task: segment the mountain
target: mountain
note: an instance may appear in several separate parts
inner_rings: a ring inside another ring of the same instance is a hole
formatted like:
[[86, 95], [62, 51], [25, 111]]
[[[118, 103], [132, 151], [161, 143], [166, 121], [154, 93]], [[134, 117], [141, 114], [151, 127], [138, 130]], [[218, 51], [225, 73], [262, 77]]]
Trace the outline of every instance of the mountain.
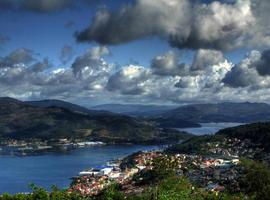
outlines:
[[176, 108], [176, 106], [172, 106], [150, 105], [146, 105], [130, 104], [126, 105], [120, 104], [103, 104], [105, 105], [101, 105], [93, 107], [90, 109], [99, 110], [106, 110], [115, 113], [123, 114], [139, 118], [137, 119], [147, 120], [148, 122], [153, 124], [162, 128], [177, 128], [196, 127], [200, 127], [200, 124], [194, 122], [188, 121], [190, 120], [168, 118], [161, 117], [164, 112], [170, 112], [170, 110], [172, 110]]
[[[252, 153], [254, 158], [261, 158], [264, 156], [269, 158], [269, 156], [265, 156], [265, 153], [270, 154], [270, 122], [260, 122], [258, 123], [254, 123], [242, 125], [236, 127], [226, 128], [219, 131], [214, 135], [195, 136], [187, 140], [180, 144], [173, 145], [166, 150], [169, 152], [186, 153], [203, 154], [207, 153], [207, 154], [215, 152], [216, 153], [221, 152], [222, 148], [226, 150], [231, 150], [236, 149], [235, 153], [241, 154], [239, 155], [242, 156], [252, 157]], [[257, 151], [256, 155], [253, 153]]]
[[196, 123], [220, 122], [230, 122], [249, 123], [261, 121], [266, 121], [270, 120], [270, 105], [263, 103], [252, 103], [247, 102], [243, 103], [228, 103], [208, 104], [204, 104], [188, 105], [184, 106], [162, 113], [161, 116], [162, 118], [173, 121], [176, 120], [184, 120]]
[[252, 143], [257, 144], [261, 144], [264, 149], [268, 152], [270, 152], [270, 122], [265, 122], [263, 123], [255, 123], [244, 125], [242, 125], [235, 127], [223, 129], [217, 132], [216, 135], [219, 136], [224, 136], [230, 138], [237, 138], [241, 140], [250, 140]]
[[93, 107], [90, 109], [97, 110], [105, 110], [116, 113], [120, 113], [132, 116], [141, 118], [157, 125], [164, 128], [170, 127], [171, 128], [199, 127], [201, 127], [199, 123], [220, 122], [229, 122], [248, 123], [252, 123], [262, 121], [266, 121], [270, 120], [270, 105], [263, 103], [251, 103], [247, 102], [241, 103], [234, 103], [224, 102], [226, 103], [208, 104], [198, 104], [181, 106], [176, 108], [175, 106], [139, 105], [133, 104], [129, 105], [115, 104], [107, 104]]
[[92, 115], [76, 112], [60, 107], [53, 106], [49, 107], [34, 106], [24, 102], [9, 98], [0, 98], [0, 138], [17, 139], [53, 139], [66, 138], [77, 139], [75, 138], [97, 140], [105, 142], [122, 143], [155, 143], [157, 142], [162, 143], [173, 142], [190, 137], [191, 135], [173, 130], [156, 128], [144, 121], [140, 121], [131, 117], [126, 116], [106, 114]]
[[36, 101], [24, 102], [27, 104], [44, 108], [48, 108], [52, 106], [64, 108], [74, 112], [85, 113], [93, 116], [104, 115], [128, 115], [133, 117], [137, 117], [137, 120], [146, 121], [156, 126], [163, 128], [175, 128], [196, 127], [200, 127], [199, 123], [218, 122], [229, 122], [250, 123], [270, 120], [270, 105], [263, 103], [251, 103], [247, 102], [243, 103], [229, 103], [207, 104], [197, 104], [178, 107], [172, 106], [150, 105], [129, 104], [125, 105], [119, 104], [106, 104], [93, 107], [89, 109], [68, 102], [57, 100], [44, 100], [40, 101]]
[[159, 127], [164, 128], [188, 128], [192, 127], [196, 128], [197, 127], [201, 127], [201, 125], [197, 123], [181, 119], [173, 118], [168, 118], [158, 117], [156, 118], [148, 118], [144, 119], [147, 120], [152, 123]]
[[82, 113], [86, 113], [90, 115], [95, 115], [110, 114], [114, 114], [107, 111], [99, 110], [91, 110], [81, 106], [68, 102], [60, 100], [50, 99], [46, 100], [34, 101], [26, 101], [23, 103], [37, 107], [45, 108], [52, 107], [58, 107], [70, 110], [70, 111]]
[[160, 114], [166, 111], [171, 110], [177, 108], [177, 106], [151, 105], [130, 104], [129, 104], [102, 104], [104, 105], [99, 105], [92, 107], [91, 106], [91, 110], [102, 110], [111, 111], [109, 112], [124, 114], [132, 116], [140, 117], [144, 117], [155, 116]]

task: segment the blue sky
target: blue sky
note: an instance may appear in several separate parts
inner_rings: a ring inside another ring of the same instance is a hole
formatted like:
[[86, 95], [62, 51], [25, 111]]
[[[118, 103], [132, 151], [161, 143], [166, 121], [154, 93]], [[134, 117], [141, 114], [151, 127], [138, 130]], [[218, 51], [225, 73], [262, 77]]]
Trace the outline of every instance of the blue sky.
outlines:
[[[59, 56], [61, 49], [65, 44], [72, 46], [78, 55], [82, 54], [85, 50], [97, 45], [95, 42], [85, 44], [77, 43], [73, 35], [75, 31], [80, 30], [89, 24], [98, 9], [103, 7], [107, 7], [112, 10], [116, 9], [129, 1], [120, 1], [116, 0], [114, 1], [98, 1], [89, 5], [84, 4], [84, 6], [76, 9], [67, 9], [51, 13], [41, 13], [21, 11], [17, 12], [11, 11], [7, 11], [0, 14], [0, 26], [3, 27], [0, 33], [10, 38], [10, 42], [4, 46], [1, 52], [2, 56], [18, 48], [22, 47], [33, 50], [37, 53], [39, 53], [43, 56], [48, 56], [53, 61], [55, 65], [60, 65]], [[135, 60], [144, 65], [149, 64], [149, 60], [153, 58], [156, 55], [165, 52], [170, 48], [168, 44], [158, 39], [150, 38], [148, 39], [140, 40], [124, 45], [112, 46], [112, 55], [107, 57], [109, 61], [117, 62], [122, 65], [127, 64]], [[73, 25], [70, 27], [65, 27], [70, 21]]]
[[[66, 44], [73, 47], [77, 55], [82, 54], [87, 49], [97, 45], [95, 42], [83, 44], [81, 43], [77, 43], [73, 35], [76, 30], [81, 30], [88, 25], [99, 8], [106, 7], [111, 10], [115, 10], [131, 1], [123, 1], [119, 0], [109, 1], [103, 0], [105, 1], [98, 1], [89, 5], [85, 5], [76, 9], [67, 9], [51, 13], [41, 13], [21, 11], [17, 12], [11, 11], [2, 12], [0, 15], [0, 25], [2, 28], [0, 34], [10, 37], [10, 42], [3, 47], [0, 54], [2, 56], [18, 48], [22, 47], [33, 50], [42, 56], [49, 57], [56, 66], [61, 65], [59, 58], [62, 47]], [[137, 62], [142, 65], [149, 66], [151, 59], [158, 55], [166, 52], [171, 49], [181, 54], [182, 55], [183, 62], [191, 62], [194, 52], [186, 49], [182, 50], [174, 48], [172, 49], [168, 43], [156, 37], [151, 37], [144, 39], [139, 39], [130, 43], [113, 46], [110, 47], [112, 54], [106, 58], [111, 62], [116, 62], [121, 65], [125, 65], [130, 63]], [[245, 48], [225, 54], [235, 63], [243, 58], [247, 51]], [[68, 22], [74, 23], [71, 27], [65, 27]], [[204, 2], [210, 2], [209, 0]]]
[[[57, 2], [48, 0], [25, 0], [19, 1], [5, 0], [0, 3], [0, 68], [3, 72], [0, 78], [2, 95], [23, 99], [57, 98], [78, 103], [83, 102], [94, 104], [102, 99], [102, 103], [120, 102], [129, 103], [180, 103], [232, 101], [257, 101], [268, 102], [268, 96], [263, 95], [270, 87], [270, 79], [268, 75], [268, 49], [270, 44], [269, 31], [270, 27], [268, 9], [270, 5], [269, 0], [206, 0], [202, 1], [198, 0], [189, 1], [185, 0], [112, 0], [61, 0]], [[60, 58], [65, 45], [69, 47], [68, 58], [64, 64]], [[33, 67], [41, 63], [44, 68], [38, 70]], [[33, 58], [30, 63], [26, 61], [27, 56]], [[48, 58], [48, 64], [42, 58]], [[79, 91], [76, 97], [73, 91]]]

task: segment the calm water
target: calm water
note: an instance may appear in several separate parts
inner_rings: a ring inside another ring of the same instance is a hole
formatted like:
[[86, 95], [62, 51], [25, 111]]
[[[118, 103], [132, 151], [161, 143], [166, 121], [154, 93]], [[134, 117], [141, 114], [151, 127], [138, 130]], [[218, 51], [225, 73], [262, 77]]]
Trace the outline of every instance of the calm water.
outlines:
[[123, 157], [134, 152], [141, 150], [152, 150], [160, 147], [152, 146], [132, 145], [134, 146], [113, 146], [93, 147], [77, 149], [67, 154], [52, 154], [37, 156], [22, 157], [6, 156], [0, 156], [0, 194], [7, 192], [11, 193], [24, 192], [29, 192], [28, 183], [34, 183], [47, 189], [54, 184], [61, 188], [69, 186], [70, 182], [69, 178], [77, 175], [79, 171], [91, 167], [104, 164], [110, 160]]
[[[45, 155], [24, 157], [4, 156], [0, 156], [0, 194], [7, 192], [11, 193], [24, 192], [29, 192], [28, 183], [34, 183], [39, 186], [49, 189], [52, 184], [56, 185], [61, 188], [69, 187], [70, 182], [69, 178], [77, 175], [79, 171], [87, 168], [105, 164], [107, 161], [118, 158], [121, 158], [139, 150], [151, 150], [161, 148], [157, 146], [152, 146], [135, 145], [131, 146], [111, 146], [93, 147], [77, 149], [67, 154], [49, 154]], [[203, 123], [201, 128], [191, 128], [179, 129], [198, 135], [209, 134], [213, 134], [219, 130], [227, 127], [231, 127], [241, 125], [238, 123]]]
[[180, 128], [177, 130], [181, 130], [197, 135], [213, 134], [220, 130], [225, 128], [238, 126], [243, 124], [239, 123], [201, 123], [201, 127], [197, 128]]

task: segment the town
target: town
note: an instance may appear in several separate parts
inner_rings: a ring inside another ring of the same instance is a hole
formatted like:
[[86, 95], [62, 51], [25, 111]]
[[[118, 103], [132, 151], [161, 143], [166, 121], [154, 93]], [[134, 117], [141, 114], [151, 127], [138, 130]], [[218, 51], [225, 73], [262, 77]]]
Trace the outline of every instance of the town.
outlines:
[[106, 145], [105, 143], [97, 141], [87, 141], [79, 139], [76, 139], [72, 140], [64, 138], [65, 139], [58, 139], [44, 140], [36, 139], [26, 140], [4, 139], [0, 140], [0, 155], [8, 155], [21, 156], [38, 155], [43, 153], [56, 152], [66, 152], [74, 149], [79, 148], [94, 146], [101, 146]]
[[[156, 159], [166, 159], [170, 162], [176, 163], [175, 168], [178, 175], [186, 177], [193, 183], [209, 191], [216, 192], [221, 192], [227, 189], [233, 188], [237, 192], [241, 190], [239, 187], [238, 180], [241, 175], [241, 167], [239, 167], [240, 160], [237, 155], [231, 156], [205, 156], [185, 154], [178, 154], [168, 155], [160, 151], [145, 151], [136, 153], [123, 159], [108, 163], [104, 166], [99, 166], [87, 170], [81, 171], [77, 177], [74, 177], [68, 192], [78, 192], [84, 196], [89, 196], [96, 195], [112, 184], [116, 183], [121, 185], [121, 190], [126, 194], [136, 194], [144, 192], [144, 186], [139, 186], [134, 179], [134, 176], [144, 171], [152, 170], [154, 166], [153, 166]], [[139, 180], [143, 180], [142, 176]]]
[[[103, 165], [94, 167], [80, 171], [77, 176], [71, 177], [72, 181], [67, 191], [69, 193], [78, 193], [85, 197], [98, 195], [114, 184], [119, 184], [121, 192], [126, 195], [135, 195], [143, 193], [147, 189], [147, 185], [139, 184], [140, 182], [144, 182], [144, 174], [154, 169], [157, 162], [165, 164], [165, 168], [173, 168], [177, 176], [186, 178], [194, 185], [208, 192], [219, 193], [225, 191], [229, 191], [236, 193], [243, 191], [239, 182], [243, 176], [243, 169], [241, 165], [242, 158], [254, 159], [259, 155], [263, 156], [264, 161], [268, 157], [259, 144], [252, 143], [249, 139], [243, 140], [235, 138], [222, 138], [222, 140], [216, 139], [201, 143], [196, 143], [197, 147], [195, 152], [189, 151], [186, 152], [178, 149], [173, 149], [169, 147], [164, 150], [140, 151], [123, 158], [110, 161]], [[2, 140], [0, 145], [1, 147], [0, 153], [5, 154], [12, 154], [18, 156], [33, 155], [46, 152], [60, 151], [68, 151], [76, 148], [80, 148], [84, 147], [106, 145], [102, 142], [62, 139], [56, 140], [32, 140], [31, 142], [20, 140]], [[193, 148], [192, 145], [188, 148]]]

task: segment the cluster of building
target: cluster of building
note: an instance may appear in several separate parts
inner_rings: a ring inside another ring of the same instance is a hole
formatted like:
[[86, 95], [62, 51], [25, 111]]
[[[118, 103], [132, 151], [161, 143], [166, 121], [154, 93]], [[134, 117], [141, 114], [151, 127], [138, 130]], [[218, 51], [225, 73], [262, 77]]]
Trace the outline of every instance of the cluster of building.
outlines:
[[161, 156], [161, 152], [141, 152], [133, 156], [132, 158], [135, 164], [130, 167], [125, 167], [121, 166], [123, 160], [118, 160], [108, 163], [104, 166], [99, 166], [86, 170], [80, 172], [78, 177], [74, 177], [68, 192], [80, 192], [82, 195], [87, 196], [95, 195], [102, 191], [105, 188], [114, 183], [122, 185], [123, 190], [127, 193], [133, 193], [142, 192], [142, 188], [140, 188], [132, 184], [132, 177], [136, 174], [142, 170], [149, 169], [151, 168], [151, 164], [154, 158]]
[[[131, 158], [132, 159], [134, 164], [133, 167], [139, 169], [139, 170], [148, 169], [152, 169], [153, 160], [156, 158], [163, 156], [165, 156], [159, 151], [150, 151], [146, 152], [140, 152], [132, 155]], [[122, 169], [124, 165], [125, 166], [124, 164], [122, 167]]]
[[263, 150], [260, 146], [260, 144], [255, 144], [248, 139], [242, 140], [241, 140], [237, 138], [224, 138], [224, 140], [222, 141], [211, 142], [207, 143], [202, 147], [202, 151], [208, 152], [216, 155], [220, 155], [232, 157], [237, 156], [242, 157], [246, 157], [252, 159], [258, 154], [263, 155]]
[[240, 176], [241, 167], [239, 167], [240, 160], [235, 157], [212, 157], [193, 155], [187, 155], [185, 154], [183, 155], [178, 154], [174, 156], [181, 157], [182, 162], [181, 167], [182, 172], [184, 176], [188, 178], [191, 182], [204, 188], [211, 191], [217, 191], [219, 192], [224, 190], [233, 188], [234, 191], [240, 191], [238, 180], [239, 180]]
[[256, 144], [247, 139], [243, 140], [236, 138], [225, 138], [221, 141], [214, 141], [203, 144], [200, 148], [200, 152], [203, 154], [191, 155], [184, 154], [180, 155], [174, 155], [181, 157], [183, 174], [191, 180], [191, 182], [195, 183], [200, 186], [212, 191], [223, 191], [224, 189], [228, 189], [235, 192], [241, 191], [239, 184], [242, 174], [242, 167], [238, 164], [240, 163], [239, 158], [242, 157], [253, 159], [260, 155], [263, 159], [267, 159], [267, 155], [261, 147], [260, 144]]
[[[68, 191], [71, 192], [79, 192], [83, 195], [95, 195], [100, 193], [105, 188], [106, 188], [113, 183], [117, 183], [121, 185], [124, 193], [135, 193], [142, 192], [145, 186], [138, 187], [132, 179], [133, 176], [143, 170], [149, 170], [153, 169], [153, 163], [154, 159], [159, 157], [166, 158], [171, 158], [168, 160], [177, 162], [176, 170], [179, 176], [185, 176], [193, 183], [199, 185], [207, 190], [219, 192], [224, 190], [229, 187], [234, 188], [234, 191], [240, 191], [238, 180], [241, 168], [239, 166], [240, 161], [237, 156], [231, 157], [217, 157], [182, 154], [166, 155], [157, 151], [153, 151], [151, 152], [142, 152], [134, 154], [128, 159], [119, 160], [105, 166], [101, 166], [80, 172], [78, 177], [74, 177], [71, 185]], [[131, 165], [126, 164], [127, 160]]]
[[80, 177], [73, 180], [72, 185], [68, 190], [68, 192], [78, 192], [82, 195], [85, 196], [89, 196], [96, 195], [105, 188], [112, 184], [111, 180], [107, 177], [109, 176], [96, 176], [88, 175], [84, 175]]
[[86, 141], [80, 140], [71, 140], [63, 138], [64, 139], [48, 140], [33, 139], [29, 140], [22, 140], [6, 139], [0, 140], [0, 154], [12, 155], [19, 156], [24, 156], [33, 155], [50, 152], [57, 151], [68, 151], [77, 148], [92, 146], [96, 146], [105, 145], [105, 143], [101, 142]]
[[114, 183], [124, 184], [128, 182], [133, 175], [138, 172], [138, 169], [128, 169], [124, 171], [122, 171], [118, 165], [114, 163], [115, 164], [103, 166], [98, 166], [94, 168], [83, 171], [80, 172], [78, 177], [73, 177], [73, 180], [71, 186], [68, 190], [68, 192], [78, 192], [83, 195], [85, 196], [89, 196], [96, 195], [104, 189]]

